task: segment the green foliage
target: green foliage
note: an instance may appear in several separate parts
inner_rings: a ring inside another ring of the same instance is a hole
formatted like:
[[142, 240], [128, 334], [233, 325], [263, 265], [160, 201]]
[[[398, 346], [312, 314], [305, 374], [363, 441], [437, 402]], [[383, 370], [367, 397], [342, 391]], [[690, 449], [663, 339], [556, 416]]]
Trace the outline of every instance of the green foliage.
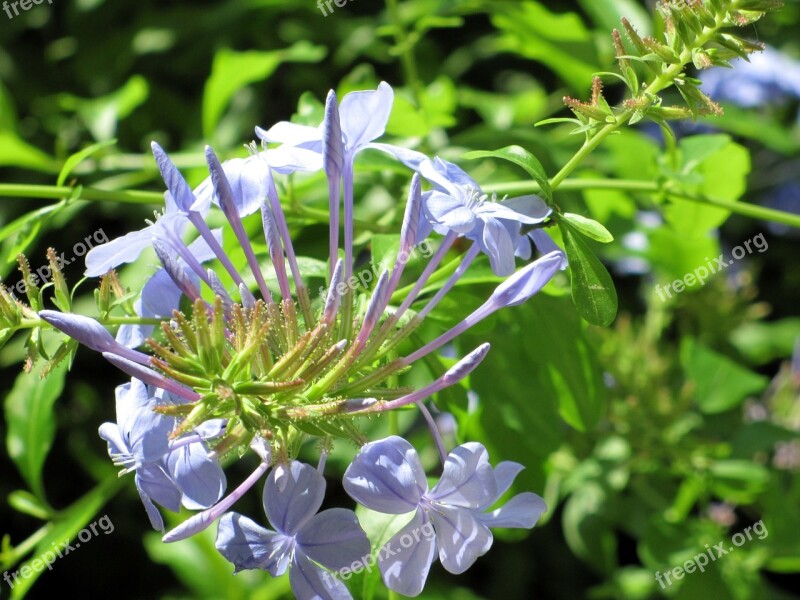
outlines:
[[[163, 205], [163, 189], [147, 147], [153, 138], [163, 143], [194, 186], [206, 177], [201, 147], [209, 142], [226, 157], [243, 157], [254, 127], [288, 119], [311, 126], [320, 123], [327, 89], [342, 94], [389, 81], [396, 96], [385, 139], [459, 163], [491, 195], [540, 194], [554, 211], [542, 228], [566, 251], [571, 266], [535, 298], [478, 326], [454, 344], [458, 356], [488, 340], [493, 350], [467, 381], [436, 396], [436, 406], [454, 415], [446, 443], [474, 440], [486, 444], [494, 463], [511, 459], [526, 465], [511, 492], [533, 491], [545, 497], [549, 510], [532, 532], [496, 531], [493, 549], [458, 580], [434, 565], [423, 599], [529, 598], [797, 598], [785, 576], [800, 573], [800, 445], [796, 347], [798, 339], [796, 237], [786, 231], [799, 217], [766, 209], [796, 210], [776, 190], [794, 181], [800, 138], [796, 99], [747, 109], [709, 97], [697, 86], [705, 69], [756, 50], [755, 37], [796, 56], [797, 2], [760, 20], [772, 0], [715, 0], [661, 3], [655, 16], [635, 0], [518, 1], [458, 0], [351, 1], [324, 18], [312, 2], [130, 3], [95, 0], [37, 5], [0, 27], [0, 271], [3, 286], [18, 283], [17, 256], [25, 252], [33, 270], [48, 264], [47, 247], [68, 250], [102, 226], [111, 238], [137, 229]], [[56, 306], [91, 315], [93, 302], [109, 328], [125, 321], [156, 260], [148, 251], [116, 279], [84, 282], [83, 256], [63, 269], [70, 286], [55, 281], [16, 299], [0, 294], [0, 387], [4, 398], [0, 570], [30, 566], [55, 544], [73, 536], [106, 509], [118, 529], [106, 540], [101, 563], [84, 550], [13, 588], [12, 597], [42, 597], [80, 588], [87, 596], [289, 599], [289, 580], [254, 571], [237, 574], [215, 550], [213, 529], [173, 547], [151, 532], [130, 476], [117, 479], [96, 431], [113, 413], [113, 387], [126, 379], [76, 348], [42, 331], [34, 309]], [[356, 264], [393, 265], [409, 173], [376, 151], [360, 154], [356, 174]], [[327, 278], [327, 186], [323, 175], [277, 178], [302, 271], [315, 291]], [[419, 336], [428, 340], [470, 313], [500, 280], [480, 257], [431, 315]], [[761, 519], [769, 532], [662, 590], [653, 574], [672, 569]], [[769, 252], [755, 254], [666, 300], [653, 287], [681, 279], [760, 232], [770, 241]], [[424, 449], [429, 442], [411, 410], [391, 424], [379, 418], [363, 424], [370, 435], [399, 430]], [[337, 482], [354, 451], [344, 442], [330, 454], [329, 500], [337, 506], [353, 506]], [[388, 539], [409, 515], [386, 518], [359, 508], [359, 517], [375, 546]], [[347, 581], [355, 598], [388, 598], [376, 568]], [[418, 388], [454, 362], [437, 357], [399, 377]], [[459, 241], [423, 292], [430, 298], [456, 268], [465, 248]], [[262, 265], [270, 261], [257, 216], [244, 222]], [[426, 263], [412, 259], [392, 304], [413, 286]], [[246, 259], [233, 235], [223, 240], [237, 270], [246, 271]], [[437, 470], [433, 451], [421, 452], [429, 473]], [[39, 355], [44, 359], [28, 374], [19, 368]], [[267, 285], [277, 291], [277, 279], [267, 267]], [[229, 488], [242, 479], [234, 463]]]

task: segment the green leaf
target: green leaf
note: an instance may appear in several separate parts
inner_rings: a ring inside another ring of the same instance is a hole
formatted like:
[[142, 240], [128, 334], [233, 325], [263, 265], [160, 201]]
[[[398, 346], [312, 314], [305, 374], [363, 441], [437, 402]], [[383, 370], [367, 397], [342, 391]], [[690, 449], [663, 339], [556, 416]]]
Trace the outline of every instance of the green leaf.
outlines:
[[512, 52], [533, 60], [540, 62], [550, 68], [574, 89], [582, 91], [591, 84], [593, 73], [602, 69], [591, 33], [586, 27], [576, 12], [552, 12], [537, 2], [515, 3], [492, 3], [492, 23], [502, 33], [497, 40], [497, 47], [502, 51]]
[[57, 180], [57, 186], [62, 186], [67, 178], [77, 165], [92, 155], [105, 148], [114, 145], [117, 140], [113, 139], [101, 142], [98, 142], [87, 147], [80, 151], [73, 154], [67, 158], [62, 167]]
[[51, 509], [38, 498], [26, 490], [17, 490], [10, 493], [8, 497], [8, 502], [10, 506], [19, 512], [32, 516], [35, 518], [45, 520], [49, 518], [51, 514]]
[[564, 241], [572, 278], [572, 296], [579, 313], [588, 322], [596, 325], [607, 326], [613, 321], [617, 313], [618, 303], [617, 293], [610, 275], [605, 267], [595, 255], [580, 235], [568, 224], [562, 221], [559, 225]]
[[605, 410], [606, 400], [606, 390], [600, 367], [595, 358], [596, 352], [589, 343], [586, 336], [586, 326], [573, 311], [566, 298], [552, 298], [544, 296], [536, 299], [526, 311], [530, 313], [529, 329], [537, 331], [549, 341], [547, 345], [530, 344], [525, 353], [529, 358], [528, 375], [536, 384], [538, 394], [549, 396], [558, 407], [559, 413], [568, 424], [582, 432], [590, 431], [600, 420]]
[[396, 234], [374, 234], [371, 239], [372, 260], [371, 263], [377, 266], [378, 273], [392, 268], [396, 261], [400, 243], [400, 237]]
[[252, 51], [238, 52], [225, 48], [218, 51], [214, 58], [211, 74], [205, 85], [203, 100], [203, 133], [208, 138], [212, 138], [214, 131], [226, 108], [236, 93], [248, 84], [267, 79], [282, 62], [319, 62], [328, 52], [321, 46], [315, 46], [303, 40], [286, 49], [270, 51]]
[[765, 364], [773, 360], [786, 358], [791, 356], [797, 340], [800, 339], [800, 317], [782, 319], [770, 322], [758, 322], [744, 323], [730, 333], [730, 341], [743, 356], [753, 363], [758, 364]]
[[564, 536], [570, 548], [576, 555], [590, 563], [594, 568], [604, 573], [612, 573], [616, 566], [616, 537], [611, 527], [610, 520], [604, 516], [604, 508], [610, 504], [607, 492], [598, 482], [591, 481], [580, 487], [570, 496], [565, 505], [563, 515]]
[[73, 111], [79, 115], [96, 140], [110, 140], [115, 136], [118, 124], [146, 101], [149, 96], [150, 90], [147, 80], [142, 75], [132, 75], [122, 87], [102, 97], [88, 99], [66, 94], [59, 95], [59, 101], [64, 111]]
[[539, 294], [523, 305], [500, 312], [487, 326], [487, 331], [470, 331], [461, 343], [462, 352], [484, 342], [491, 343], [492, 348], [479, 368], [470, 375], [470, 387], [480, 399], [477, 407], [445, 405], [457, 417], [460, 439], [480, 439], [488, 447], [493, 464], [503, 460], [515, 460], [526, 465], [517, 482], [520, 490], [532, 490], [542, 494], [551, 465], [549, 461], [552, 453], [564, 444], [568, 431], [563, 422], [581, 431], [591, 431], [605, 414], [607, 393], [597, 355], [587, 336], [588, 326], [579, 318], [568, 296], [555, 297]]
[[540, 186], [542, 194], [550, 201], [552, 201], [552, 195], [549, 180], [544, 169], [538, 159], [529, 152], [520, 146], [512, 145], [493, 151], [475, 151], [467, 152], [462, 156], [466, 159], [491, 158], [500, 158], [514, 163], [523, 168]]
[[10, 166], [47, 172], [55, 171], [58, 168], [55, 162], [50, 156], [19, 138], [16, 134], [10, 131], [0, 131], [0, 166]]
[[580, 7], [588, 14], [601, 30], [609, 32], [615, 28], [619, 28], [620, 18], [627, 17], [641, 35], [651, 35], [652, 21], [647, 11], [636, 0], [579, 0]]
[[[11, 592], [11, 599], [22, 599], [45, 569], [42, 563], [56, 559], [53, 549], [62, 547], [65, 540], [70, 540], [74, 550], [79, 550], [76, 545], [75, 537], [93, 518], [108, 501], [129, 479], [113, 475], [65, 509], [59, 511], [57, 520], [52, 521], [46, 533], [37, 544], [33, 557], [17, 568], [21, 571], [26, 570], [30, 574], [26, 577], [19, 577]], [[114, 532], [114, 522], [106, 516], [110, 524], [105, 527], [98, 523], [94, 528], [98, 533], [91, 538], [91, 543], [100, 544], [101, 540], [95, 539], [100, 533], [107, 535]]]
[[748, 460], [721, 460], [713, 463], [710, 468], [711, 480], [710, 487], [719, 497], [731, 502], [742, 504], [752, 504], [762, 492], [766, 489], [770, 479], [770, 472], [765, 466]]
[[[728, 135], [708, 135], [692, 136], [681, 141], [680, 146], [682, 161], [681, 173], [678, 177], [689, 191], [728, 201], [738, 201], [747, 189], [747, 177], [751, 168], [750, 156], [746, 148], [730, 140]], [[678, 202], [668, 205], [665, 209], [665, 217], [674, 227], [689, 237], [698, 237], [720, 226], [731, 215], [729, 210], [699, 203]]]
[[684, 338], [680, 348], [681, 362], [688, 378], [695, 386], [695, 397], [701, 411], [707, 414], [715, 414], [729, 410], [741, 404], [748, 396], [763, 391], [769, 383], [769, 378], [755, 373], [724, 356], [699, 344], [692, 338]]
[[613, 241], [613, 236], [603, 225], [596, 221], [580, 215], [572, 213], [562, 213], [562, 218], [569, 222], [569, 224], [583, 234], [590, 238], [602, 243], [609, 243]]
[[38, 372], [24, 373], [19, 375], [5, 401], [5, 416], [8, 427], [6, 443], [9, 455], [30, 487], [31, 491], [42, 501], [45, 497], [42, 479], [42, 468], [55, 436], [55, 417], [53, 407], [63, 388], [67, 367], [66, 363], [61, 363], [46, 379], [41, 379]]

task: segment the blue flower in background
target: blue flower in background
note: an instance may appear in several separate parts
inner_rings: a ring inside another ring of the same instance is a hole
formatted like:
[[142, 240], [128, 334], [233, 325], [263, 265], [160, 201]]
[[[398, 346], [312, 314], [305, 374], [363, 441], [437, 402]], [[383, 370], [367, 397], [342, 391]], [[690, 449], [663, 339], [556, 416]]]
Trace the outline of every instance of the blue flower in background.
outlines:
[[732, 68], [715, 67], [703, 72], [699, 76], [703, 82], [701, 88], [707, 94], [716, 101], [726, 101], [745, 107], [755, 107], [791, 98], [800, 98], [800, 61], [793, 59], [774, 48], [767, 46], [764, 51], [755, 53], [749, 57], [749, 62], [742, 59], [733, 60]]
[[277, 465], [271, 472], [264, 487], [263, 502], [267, 518], [276, 530], [263, 528], [250, 519], [234, 512], [224, 514], [220, 519], [216, 545], [221, 554], [234, 564], [237, 572], [246, 569], [263, 569], [278, 577], [290, 569], [290, 580], [293, 593], [300, 599], [344, 600], [352, 598], [346, 587], [326, 570], [341, 570], [369, 557], [370, 544], [353, 511], [337, 508], [318, 513], [324, 498], [326, 484], [322, 475], [311, 466], [293, 460], [290, 464]]

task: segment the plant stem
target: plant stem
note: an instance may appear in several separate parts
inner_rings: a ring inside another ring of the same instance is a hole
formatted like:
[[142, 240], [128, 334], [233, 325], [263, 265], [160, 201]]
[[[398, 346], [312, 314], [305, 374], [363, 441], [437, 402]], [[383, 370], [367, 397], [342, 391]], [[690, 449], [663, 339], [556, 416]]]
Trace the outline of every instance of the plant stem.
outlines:
[[[90, 188], [81, 188], [80, 198], [85, 200], [110, 201], [139, 204], [164, 204], [164, 195], [160, 192], [132, 191], [113, 191]], [[75, 188], [67, 186], [55, 186], [20, 184], [0, 184], [0, 197], [36, 198], [59, 199], [71, 196]]]
[[413, 49], [413, 45], [410, 40], [407, 32], [401, 20], [398, 8], [398, 0], [387, 0], [386, 4], [389, 17], [393, 24], [394, 28], [394, 35], [396, 46], [400, 55], [405, 81], [415, 100], [418, 101], [418, 93], [419, 89], [418, 74]]
[[[600, 189], [649, 193], [654, 194], [663, 193], [674, 199], [713, 206], [728, 210], [733, 213], [753, 218], [761, 219], [800, 228], [800, 216], [790, 213], [742, 202], [736, 202], [719, 199], [665, 187], [656, 182], [632, 180], [594, 179], [584, 179], [576, 178], [564, 180], [560, 186], [564, 190], [573, 190]], [[540, 191], [539, 185], [531, 181], [491, 184], [483, 186], [484, 191], [497, 193], [536, 192]]]
[[[684, 48], [677, 62], [658, 75], [645, 89], [639, 96], [646, 98], [657, 94], [672, 85], [675, 79], [680, 75], [687, 64], [691, 61], [693, 49], [700, 48], [707, 43], [723, 24], [727, 11], [721, 11], [716, 16], [714, 26], [710, 27], [706, 26], [691, 46]], [[624, 110], [615, 118], [614, 122], [603, 126], [595, 135], [588, 139], [578, 151], [549, 182], [553, 191], [561, 185], [564, 181], [584, 159], [589, 154], [601, 144], [604, 139], [613, 133], [629, 120], [635, 111], [632, 107]]]

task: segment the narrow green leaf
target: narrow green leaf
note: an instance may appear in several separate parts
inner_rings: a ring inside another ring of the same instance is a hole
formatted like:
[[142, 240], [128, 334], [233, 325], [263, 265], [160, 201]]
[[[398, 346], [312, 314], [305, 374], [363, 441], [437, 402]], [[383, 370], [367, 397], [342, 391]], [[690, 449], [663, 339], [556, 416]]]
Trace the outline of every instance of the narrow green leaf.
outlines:
[[572, 296], [579, 314], [588, 322], [596, 325], [607, 326], [613, 321], [617, 313], [618, 303], [617, 293], [610, 275], [604, 266], [577, 232], [567, 223], [563, 221], [559, 224], [562, 233], [572, 276]]
[[6, 443], [9, 455], [30, 487], [31, 491], [41, 500], [45, 498], [42, 477], [42, 468], [55, 436], [55, 419], [53, 408], [55, 401], [61, 394], [67, 369], [66, 363], [62, 363], [45, 379], [41, 379], [38, 372], [20, 374], [5, 401], [5, 416], [8, 427]]
[[57, 186], [62, 186], [75, 167], [90, 156], [107, 147], [114, 145], [117, 140], [112, 139], [93, 144], [80, 151], [73, 154], [67, 158], [62, 167], [57, 180]]
[[511, 162], [523, 168], [540, 186], [542, 194], [550, 201], [552, 201], [552, 194], [548, 177], [543, 167], [536, 157], [520, 146], [512, 145], [493, 151], [474, 151], [463, 154], [463, 157], [467, 159], [490, 158], [500, 158]]
[[8, 497], [8, 504], [17, 511], [24, 514], [32, 516], [35, 518], [45, 520], [49, 518], [51, 514], [51, 509], [35, 496], [26, 490], [17, 490], [10, 493]]

